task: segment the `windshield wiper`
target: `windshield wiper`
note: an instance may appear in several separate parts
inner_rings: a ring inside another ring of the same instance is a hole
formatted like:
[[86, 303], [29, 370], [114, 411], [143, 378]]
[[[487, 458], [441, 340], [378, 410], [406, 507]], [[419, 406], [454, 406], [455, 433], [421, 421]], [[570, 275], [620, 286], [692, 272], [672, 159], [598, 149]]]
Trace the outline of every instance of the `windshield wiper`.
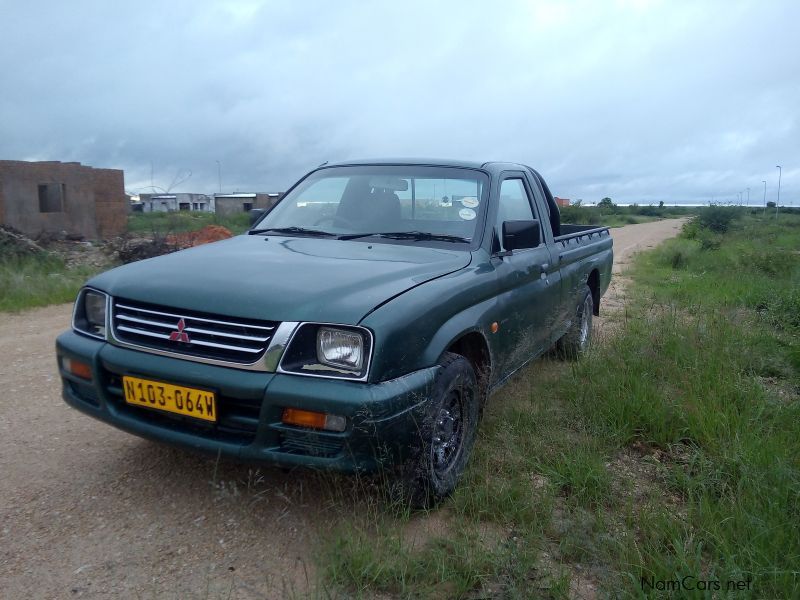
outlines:
[[402, 231], [398, 232], [375, 232], [352, 234], [340, 235], [337, 239], [344, 240], [349, 240], [367, 237], [379, 237], [391, 239], [404, 239], [425, 241], [429, 240], [464, 243], [469, 243], [471, 240], [465, 237], [447, 234], [439, 234], [420, 231]]
[[253, 235], [267, 233], [290, 234], [294, 234], [327, 237], [337, 237], [336, 234], [320, 230], [313, 229], [309, 229], [301, 227], [291, 226], [292, 227], [272, 228], [265, 228], [255, 229], [248, 231], [248, 235]]

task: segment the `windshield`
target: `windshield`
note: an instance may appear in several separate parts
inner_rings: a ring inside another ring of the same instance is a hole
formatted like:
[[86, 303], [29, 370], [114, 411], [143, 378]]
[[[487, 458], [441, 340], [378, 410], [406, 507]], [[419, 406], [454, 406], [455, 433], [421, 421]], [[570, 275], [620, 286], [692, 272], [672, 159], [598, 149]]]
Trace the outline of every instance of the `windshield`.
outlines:
[[[317, 232], [347, 239], [367, 239], [374, 235], [387, 241], [407, 240], [469, 243], [475, 236], [486, 201], [488, 177], [480, 171], [459, 168], [410, 166], [355, 166], [325, 168], [313, 173], [290, 192], [257, 225], [255, 231], [281, 230], [288, 235], [312, 235]], [[384, 234], [406, 234], [390, 236]]]

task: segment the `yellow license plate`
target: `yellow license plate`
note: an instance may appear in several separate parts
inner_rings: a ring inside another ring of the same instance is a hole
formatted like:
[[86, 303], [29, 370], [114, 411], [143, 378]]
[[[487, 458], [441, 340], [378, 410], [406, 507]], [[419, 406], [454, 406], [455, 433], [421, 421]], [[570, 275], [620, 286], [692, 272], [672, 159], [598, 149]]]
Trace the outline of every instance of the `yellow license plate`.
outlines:
[[217, 421], [216, 401], [215, 394], [209, 391], [127, 376], [123, 376], [123, 386], [126, 403], [188, 416], [212, 422]]

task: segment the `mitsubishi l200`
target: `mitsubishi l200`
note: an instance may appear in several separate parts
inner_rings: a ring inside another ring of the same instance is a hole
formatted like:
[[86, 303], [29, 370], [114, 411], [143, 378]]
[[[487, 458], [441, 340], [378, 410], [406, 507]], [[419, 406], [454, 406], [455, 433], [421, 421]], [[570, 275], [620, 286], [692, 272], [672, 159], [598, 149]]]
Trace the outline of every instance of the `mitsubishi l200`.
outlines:
[[591, 340], [592, 323], [611, 278], [612, 241], [607, 228], [563, 224], [547, 184], [535, 170], [521, 164], [424, 160], [354, 161], [320, 166], [302, 178], [242, 236], [114, 268], [89, 280], [76, 299], [71, 330], [58, 337], [56, 349], [65, 402], [88, 415], [139, 436], [242, 461], [362, 472], [385, 468], [410, 504], [426, 506], [451, 493], [465, 468], [488, 396], [521, 368], [556, 344], [564, 355], [580, 356]]

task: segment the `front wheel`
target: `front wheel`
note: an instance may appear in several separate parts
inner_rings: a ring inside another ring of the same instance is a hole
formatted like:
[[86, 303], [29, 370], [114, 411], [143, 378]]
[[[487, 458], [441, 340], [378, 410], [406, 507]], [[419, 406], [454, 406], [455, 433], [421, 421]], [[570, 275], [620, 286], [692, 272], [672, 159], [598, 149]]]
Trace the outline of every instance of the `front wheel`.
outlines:
[[594, 308], [594, 304], [591, 290], [587, 284], [581, 295], [581, 300], [577, 307], [574, 319], [568, 331], [558, 342], [558, 348], [559, 354], [566, 358], [575, 359], [579, 357], [587, 351], [590, 345], [592, 334], [592, 320]]
[[474, 444], [479, 417], [480, 393], [474, 369], [471, 363], [461, 355], [447, 352], [440, 361], [440, 369], [433, 383], [430, 401], [407, 454], [407, 458], [401, 466], [395, 483], [398, 499], [414, 508], [427, 508], [449, 495], [455, 488], [465, 468]]

